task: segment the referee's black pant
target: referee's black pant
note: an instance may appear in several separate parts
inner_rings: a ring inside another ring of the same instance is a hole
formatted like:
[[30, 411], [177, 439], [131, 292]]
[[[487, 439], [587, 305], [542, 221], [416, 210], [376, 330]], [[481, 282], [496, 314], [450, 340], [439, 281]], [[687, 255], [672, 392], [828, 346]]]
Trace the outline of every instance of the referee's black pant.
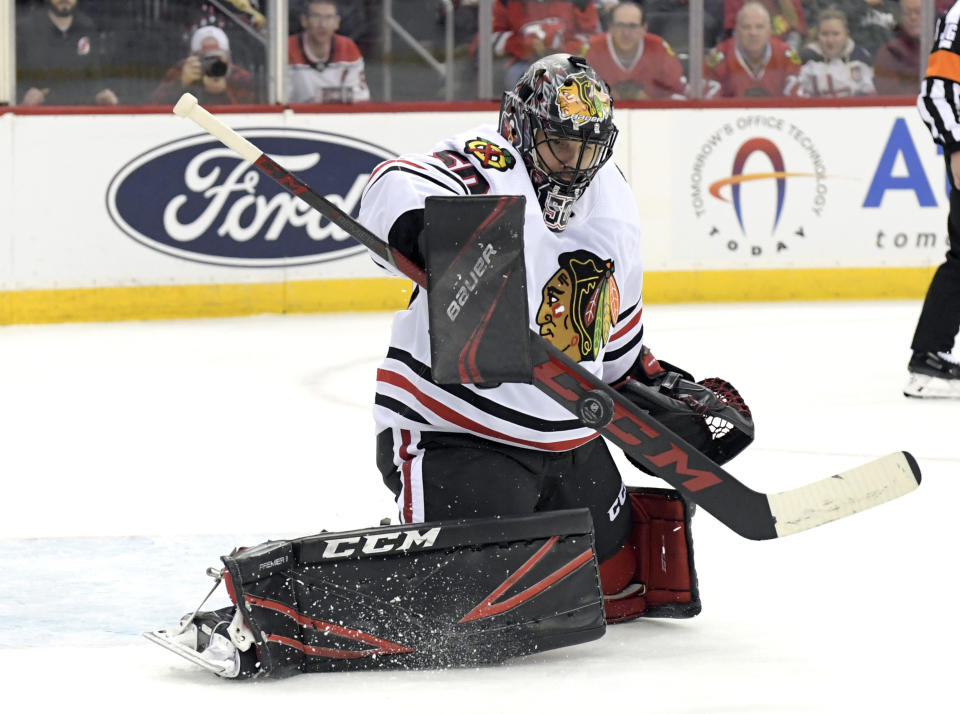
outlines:
[[946, 260], [936, 271], [927, 292], [911, 346], [915, 352], [951, 352], [960, 326], [960, 191], [952, 186], [949, 197], [950, 205], [948, 220], [948, 232], [950, 247], [946, 255]]

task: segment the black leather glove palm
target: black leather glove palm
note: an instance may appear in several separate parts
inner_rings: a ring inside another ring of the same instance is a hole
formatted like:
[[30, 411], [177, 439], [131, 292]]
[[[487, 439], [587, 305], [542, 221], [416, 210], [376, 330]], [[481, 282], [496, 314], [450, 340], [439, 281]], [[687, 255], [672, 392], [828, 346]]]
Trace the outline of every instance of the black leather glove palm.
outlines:
[[719, 378], [711, 378], [696, 382], [692, 375], [665, 362], [661, 363], [644, 347], [639, 361], [640, 369], [636, 371], [636, 378], [631, 376], [615, 386], [619, 392], [717, 463], [724, 464], [743, 451], [754, 440], [754, 427], [751, 411], [733, 385]]

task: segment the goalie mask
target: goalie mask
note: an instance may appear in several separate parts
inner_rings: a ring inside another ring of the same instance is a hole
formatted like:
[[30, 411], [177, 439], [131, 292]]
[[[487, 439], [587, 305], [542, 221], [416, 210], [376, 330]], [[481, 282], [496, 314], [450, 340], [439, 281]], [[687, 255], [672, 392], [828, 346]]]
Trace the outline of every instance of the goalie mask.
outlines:
[[499, 131], [520, 152], [532, 182], [547, 226], [554, 233], [566, 229], [574, 202], [580, 197], [600, 168], [609, 160], [618, 131], [613, 122], [613, 104], [605, 84], [581, 57], [556, 53], [538, 60], [529, 67], [513, 90], [504, 93], [499, 118]]

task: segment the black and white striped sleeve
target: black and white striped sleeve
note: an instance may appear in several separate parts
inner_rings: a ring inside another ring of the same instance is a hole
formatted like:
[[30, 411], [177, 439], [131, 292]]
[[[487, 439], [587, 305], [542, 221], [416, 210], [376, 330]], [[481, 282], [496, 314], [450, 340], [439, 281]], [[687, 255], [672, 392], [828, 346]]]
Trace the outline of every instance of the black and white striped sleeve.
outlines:
[[935, 142], [944, 148], [944, 153], [949, 155], [960, 148], [960, 80], [960, 38], [957, 33], [960, 20], [960, 1], [937, 20], [933, 49], [929, 58], [925, 75], [917, 102], [918, 109]]

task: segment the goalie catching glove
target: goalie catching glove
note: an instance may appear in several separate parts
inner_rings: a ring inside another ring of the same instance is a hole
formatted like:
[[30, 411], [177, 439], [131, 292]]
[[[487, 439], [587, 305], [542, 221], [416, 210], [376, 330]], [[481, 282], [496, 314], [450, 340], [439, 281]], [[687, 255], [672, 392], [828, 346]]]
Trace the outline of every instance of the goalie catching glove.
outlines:
[[[741, 453], [754, 440], [754, 427], [751, 411], [733, 385], [723, 379], [709, 378], [696, 382], [690, 374], [665, 362], [659, 363], [647, 347], [642, 347], [638, 365], [625, 380], [615, 385], [620, 393], [718, 464], [722, 465]], [[641, 464], [630, 458], [634, 466], [648, 472]]]

